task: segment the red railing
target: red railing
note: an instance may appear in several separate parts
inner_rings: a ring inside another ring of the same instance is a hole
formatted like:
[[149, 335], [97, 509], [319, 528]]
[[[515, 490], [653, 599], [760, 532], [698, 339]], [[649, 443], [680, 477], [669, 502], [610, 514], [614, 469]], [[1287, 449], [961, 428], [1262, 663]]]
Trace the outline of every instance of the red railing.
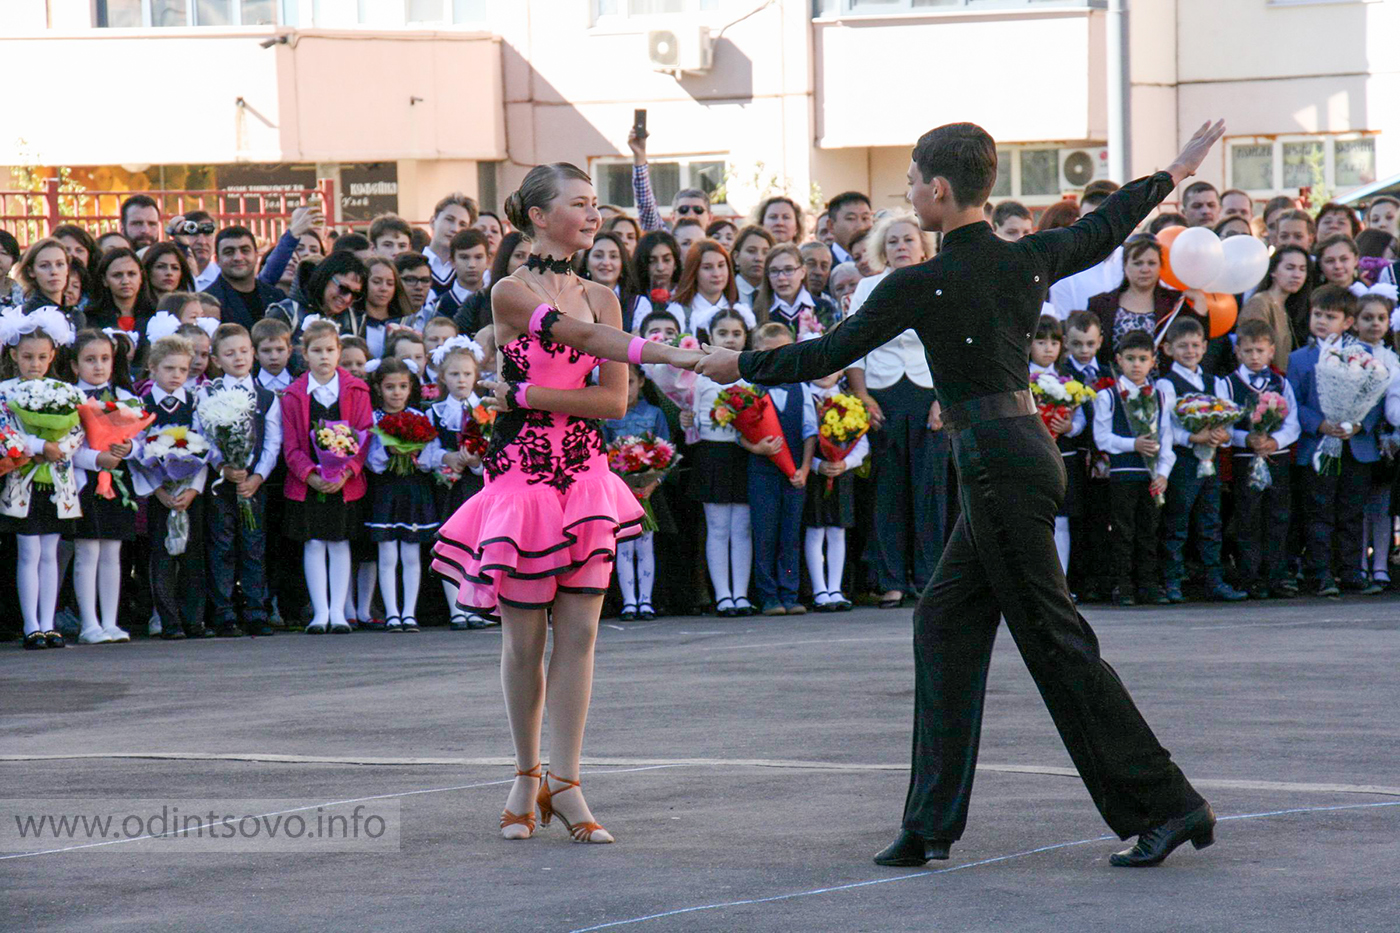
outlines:
[[[250, 228], [262, 246], [274, 242], [286, 228], [292, 211], [318, 195], [327, 209], [327, 223], [334, 226], [338, 218], [335, 184], [330, 180], [322, 180], [316, 189], [260, 191], [200, 190], [155, 190], [140, 192], [154, 199], [160, 207], [162, 220], [194, 210], [204, 210], [214, 216], [221, 226], [240, 225]], [[0, 191], [0, 227], [12, 233], [24, 245], [48, 235], [60, 224], [73, 223], [84, 227], [95, 236], [120, 228], [120, 203], [136, 192], [90, 191], [61, 192], [58, 179], [48, 179], [43, 191]]]

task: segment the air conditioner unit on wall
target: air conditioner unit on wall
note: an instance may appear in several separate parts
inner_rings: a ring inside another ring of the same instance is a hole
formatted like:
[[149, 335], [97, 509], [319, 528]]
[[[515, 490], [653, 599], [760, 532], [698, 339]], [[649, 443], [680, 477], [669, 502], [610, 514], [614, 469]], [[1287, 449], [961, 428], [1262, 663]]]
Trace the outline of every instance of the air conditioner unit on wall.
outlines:
[[1082, 189], [1091, 181], [1108, 177], [1108, 153], [1106, 147], [1096, 147], [1085, 149], [1059, 149], [1060, 184], [1063, 189]]
[[655, 70], [675, 74], [708, 72], [712, 66], [713, 46], [709, 28], [705, 26], [691, 26], [673, 29], [654, 29], [647, 33], [648, 56]]

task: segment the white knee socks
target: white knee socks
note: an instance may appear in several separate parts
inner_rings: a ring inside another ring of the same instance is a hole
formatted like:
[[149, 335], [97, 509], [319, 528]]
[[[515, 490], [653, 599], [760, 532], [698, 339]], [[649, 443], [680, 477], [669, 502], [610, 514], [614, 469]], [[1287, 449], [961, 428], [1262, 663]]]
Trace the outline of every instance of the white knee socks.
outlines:
[[324, 628], [329, 622], [329, 601], [327, 567], [327, 542], [313, 539], [306, 542], [304, 546], [304, 571], [307, 585], [313, 608], [313, 616], [310, 626]]
[[[379, 557], [378, 564], [380, 589], [385, 605], [387, 618], [414, 618], [416, 614], [416, 602], [421, 579], [421, 565], [419, 547], [416, 543], [388, 541], [378, 543]], [[401, 614], [399, 606], [397, 572], [401, 559], [403, 567], [403, 608]]]
[[346, 599], [349, 591], [352, 564], [349, 541], [335, 541], [326, 543], [329, 560], [329, 579], [330, 621], [333, 626], [347, 625], [345, 610]]
[[1054, 537], [1056, 548], [1062, 568], [1062, 572], [1067, 574], [1070, 555], [1070, 531], [1069, 520], [1067, 516], [1058, 516], [1055, 520], [1055, 526]]
[[704, 507], [707, 524], [706, 561], [717, 603], [726, 599], [746, 599], [752, 563], [752, 543], [749, 506], [705, 503]]
[[[812, 583], [816, 604], [822, 604], [843, 598], [842, 587], [845, 557], [845, 528], [832, 527], [807, 527], [805, 534], [804, 547], [809, 575]], [[825, 545], [825, 558], [823, 558], [823, 545]]]
[[750, 505], [731, 505], [730, 510], [730, 552], [732, 593], [736, 601], [743, 600], [746, 604], [753, 559], [752, 536]]
[[17, 535], [18, 555], [17, 581], [25, 635], [40, 631], [53, 631], [58, 589], [58, 546], [60, 538], [58, 534], [40, 535]]

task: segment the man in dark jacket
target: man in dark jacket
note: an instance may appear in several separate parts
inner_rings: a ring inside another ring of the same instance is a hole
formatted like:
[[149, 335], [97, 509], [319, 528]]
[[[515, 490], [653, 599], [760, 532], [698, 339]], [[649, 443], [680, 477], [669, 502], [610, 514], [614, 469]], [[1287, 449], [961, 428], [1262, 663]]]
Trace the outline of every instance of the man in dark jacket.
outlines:
[[222, 305], [222, 322], [237, 323], [249, 329], [262, 318], [268, 306], [286, 297], [279, 288], [258, 280], [256, 241], [251, 231], [244, 227], [235, 225], [220, 230], [215, 241], [215, 258], [221, 273], [205, 291], [217, 297]]

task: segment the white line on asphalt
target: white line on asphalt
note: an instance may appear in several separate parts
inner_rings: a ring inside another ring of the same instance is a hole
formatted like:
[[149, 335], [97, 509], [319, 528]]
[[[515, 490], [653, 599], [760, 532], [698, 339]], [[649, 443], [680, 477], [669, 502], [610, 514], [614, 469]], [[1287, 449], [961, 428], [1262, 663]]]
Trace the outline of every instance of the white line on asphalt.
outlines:
[[[570, 933], [586, 933], [691, 913], [767, 903], [838, 892], [949, 873], [998, 863], [1056, 850], [1113, 840], [1115, 836], [1105, 835], [1092, 838], [1050, 845], [946, 868], [920, 871], [907, 874], [772, 896], [716, 903], [675, 909], [638, 917], [604, 923], [577, 929]], [[1243, 820], [1295, 814], [1400, 806], [1400, 801], [1391, 802], [1320, 807], [1296, 808], [1220, 817], [1219, 822]]]
[[[0, 754], [0, 762], [41, 761], [80, 759], [127, 759], [253, 762], [280, 764], [333, 764], [363, 766], [407, 766], [500, 767], [513, 764], [515, 759], [503, 757], [407, 758], [291, 755], [268, 753], [134, 752], [130, 753], [82, 753], [20, 756]], [[830, 772], [908, 771], [908, 764], [843, 762], [780, 759], [700, 758], [586, 758], [582, 764], [591, 767], [636, 768], [684, 767], [785, 769]], [[1400, 786], [1193, 777], [1192, 783], [1200, 786], [1240, 790], [1286, 791], [1304, 793], [1353, 793], [1400, 797]], [[1020, 764], [979, 763], [975, 768], [983, 772], [1079, 778], [1074, 768]]]

